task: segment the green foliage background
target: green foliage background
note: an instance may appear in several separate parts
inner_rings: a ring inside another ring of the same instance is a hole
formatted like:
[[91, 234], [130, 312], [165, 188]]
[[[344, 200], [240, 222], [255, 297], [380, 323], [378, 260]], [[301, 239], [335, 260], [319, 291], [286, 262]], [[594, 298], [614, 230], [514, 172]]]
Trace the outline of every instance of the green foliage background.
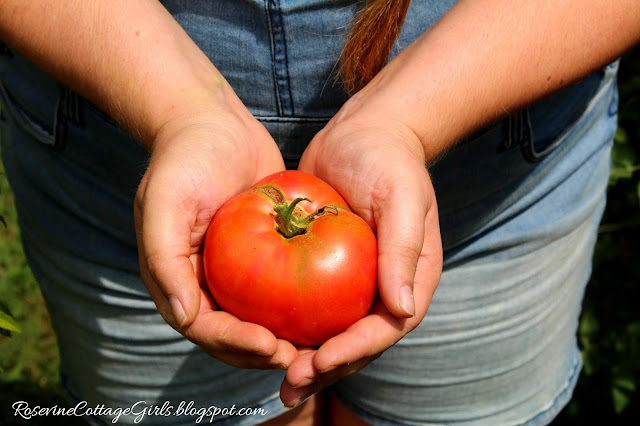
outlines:
[[[602, 223], [594, 261], [594, 272], [587, 290], [579, 331], [579, 339], [585, 365], [572, 401], [555, 421], [553, 425], [612, 424], [637, 424], [640, 414], [640, 311], [636, 306], [640, 299], [640, 164], [640, 47], [636, 47], [623, 58], [619, 77], [620, 99], [620, 121], [615, 143], [607, 209]], [[65, 404], [58, 377], [59, 361], [56, 342], [42, 296], [25, 260], [20, 241], [12, 195], [4, 174], [0, 174], [0, 215], [7, 221], [7, 228], [0, 226], [0, 310], [8, 310], [21, 327], [22, 333], [0, 333], [0, 425], [26, 424], [14, 417], [11, 405], [16, 400], [26, 400], [32, 405], [50, 406]], [[42, 418], [29, 421], [30, 426], [49, 424], [51, 419]]]
[[594, 259], [594, 269], [591, 280], [587, 288], [579, 332], [579, 339], [585, 365], [572, 401], [558, 420], [570, 424], [587, 424], [592, 423], [621, 425], [640, 424], [640, 312], [638, 305], [640, 297], [640, 46], [636, 46], [622, 58], [618, 82], [620, 93], [619, 126], [616, 136], [613, 154], [613, 166], [608, 194], [608, 205], [602, 222]]

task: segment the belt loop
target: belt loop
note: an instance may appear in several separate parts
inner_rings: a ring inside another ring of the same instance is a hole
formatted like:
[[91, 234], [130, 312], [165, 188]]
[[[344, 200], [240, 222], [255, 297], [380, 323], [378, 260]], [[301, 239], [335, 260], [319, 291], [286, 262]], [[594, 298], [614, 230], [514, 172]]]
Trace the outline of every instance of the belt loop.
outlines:
[[54, 115], [53, 128], [53, 139], [52, 148], [59, 150], [63, 149], [66, 143], [67, 127], [67, 120], [65, 112], [66, 108], [66, 89], [58, 99], [56, 106]]
[[529, 108], [527, 108], [522, 111], [523, 116], [522, 120], [522, 124], [520, 144], [523, 155], [528, 162], [535, 163], [540, 162], [546, 155], [549, 151], [537, 152], [534, 144], [534, 140], [531, 121], [530, 118]]
[[533, 163], [538, 162], [545, 156], [535, 151], [533, 133], [529, 109], [528, 107], [510, 115], [506, 120], [505, 134], [503, 141], [497, 148], [497, 154], [519, 146], [526, 160]]
[[56, 104], [53, 127], [53, 148], [58, 150], [63, 149], [66, 145], [66, 140], [69, 121], [81, 126], [81, 121], [79, 103], [79, 97], [77, 93], [66, 87], [63, 87], [62, 92]]
[[503, 141], [498, 147], [496, 152], [501, 153], [521, 144], [523, 140], [523, 128], [525, 127], [524, 122], [527, 118], [523, 116], [523, 111], [518, 111], [509, 115], [506, 120]]
[[513, 140], [516, 138], [514, 129], [518, 127], [517, 122], [518, 117], [518, 113], [510, 114], [506, 120], [506, 127], [504, 136], [502, 144], [498, 147], [497, 152], [503, 152], [510, 149], [516, 142]]

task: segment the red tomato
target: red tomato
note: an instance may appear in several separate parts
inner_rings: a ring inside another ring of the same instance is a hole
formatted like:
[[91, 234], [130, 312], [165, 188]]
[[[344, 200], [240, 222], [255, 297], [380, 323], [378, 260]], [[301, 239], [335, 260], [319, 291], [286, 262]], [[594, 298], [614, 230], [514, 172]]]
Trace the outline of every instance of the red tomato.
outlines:
[[319, 345], [347, 328], [368, 313], [376, 296], [377, 280], [377, 248], [375, 236], [366, 222], [350, 210], [346, 203], [334, 189], [317, 177], [298, 171], [285, 171], [266, 177], [251, 188], [228, 201], [216, 213], [208, 229], [204, 247], [205, 274], [209, 289], [218, 306], [242, 320], [262, 325], [279, 337], [299, 345]]

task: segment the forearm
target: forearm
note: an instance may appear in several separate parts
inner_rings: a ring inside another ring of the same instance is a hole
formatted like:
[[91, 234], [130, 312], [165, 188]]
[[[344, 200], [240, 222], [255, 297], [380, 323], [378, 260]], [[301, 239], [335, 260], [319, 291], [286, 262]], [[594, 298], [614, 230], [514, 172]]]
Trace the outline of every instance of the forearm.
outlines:
[[160, 3], [154, 0], [114, 0], [108, 1], [58, 0], [27, 1], [23, 0], [0, 0], [0, 39], [43, 69], [105, 110], [146, 145], [150, 146], [156, 133], [168, 121], [177, 116], [191, 114], [193, 109], [218, 100], [229, 88], [221, 75]]
[[463, 0], [456, 5], [433, 27], [386, 66], [373, 81], [351, 100], [352, 105], [346, 110], [362, 116], [377, 114], [403, 123], [417, 135], [424, 149], [426, 161], [430, 162], [458, 140], [480, 127], [576, 81], [615, 59], [640, 38], [640, 3], [636, 0], [623, 0], [612, 2], [606, 0], [572, 1], [545, 0], [524, 2], [502, 0]]

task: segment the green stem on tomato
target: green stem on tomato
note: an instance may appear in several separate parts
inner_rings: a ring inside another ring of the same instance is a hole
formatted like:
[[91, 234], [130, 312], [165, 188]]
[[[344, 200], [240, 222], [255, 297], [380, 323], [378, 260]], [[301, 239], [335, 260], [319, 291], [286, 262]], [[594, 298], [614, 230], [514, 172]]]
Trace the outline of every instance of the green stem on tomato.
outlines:
[[304, 234], [311, 223], [318, 218], [327, 214], [338, 215], [338, 211], [343, 207], [333, 205], [325, 206], [310, 214], [301, 209], [296, 210], [297, 204], [303, 201], [313, 202], [305, 197], [299, 197], [288, 204], [281, 191], [277, 188], [270, 185], [261, 186], [255, 189], [267, 196], [274, 202], [274, 212], [272, 215], [276, 223], [276, 230], [287, 239]]
[[311, 201], [310, 199], [302, 197], [298, 197], [290, 203], [277, 204], [274, 208], [277, 215], [276, 218], [276, 222], [278, 226], [278, 231], [287, 238], [291, 238], [304, 233], [309, 223], [309, 216], [303, 215], [299, 215], [293, 214], [298, 203], [302, 201]]

